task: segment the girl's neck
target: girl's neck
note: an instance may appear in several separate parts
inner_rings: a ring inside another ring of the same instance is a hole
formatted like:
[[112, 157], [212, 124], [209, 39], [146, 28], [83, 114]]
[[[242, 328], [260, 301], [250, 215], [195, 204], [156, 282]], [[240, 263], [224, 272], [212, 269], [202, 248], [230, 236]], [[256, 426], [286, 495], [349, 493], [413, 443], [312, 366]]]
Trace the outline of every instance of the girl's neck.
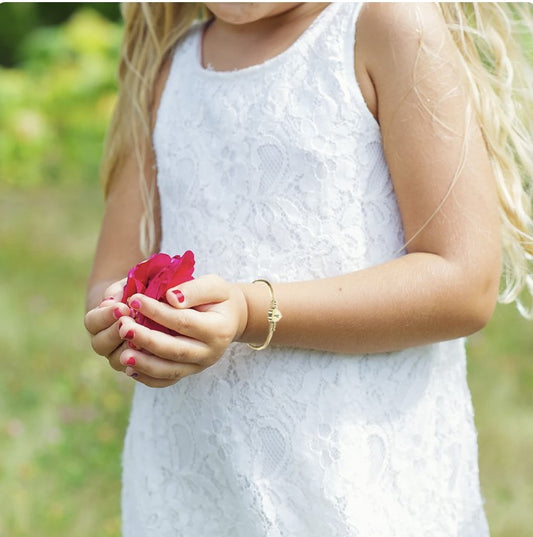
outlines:
[[226, 71], [241, 69], [262, 63], [280, 54], [291, 46], [328, 4], [324, 3], [312, 3], [290, 4], [283, 3], [269, 4], [207, 4], [208, 8], [213, 12], [214, 18], [204, 31], [202, 49], [202, 64], [218, 71]]

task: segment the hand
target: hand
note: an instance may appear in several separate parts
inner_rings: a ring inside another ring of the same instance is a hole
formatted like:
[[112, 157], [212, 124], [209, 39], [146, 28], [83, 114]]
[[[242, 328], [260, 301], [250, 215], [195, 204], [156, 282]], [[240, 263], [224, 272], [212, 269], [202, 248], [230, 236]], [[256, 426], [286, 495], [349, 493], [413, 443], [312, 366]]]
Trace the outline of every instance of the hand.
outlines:
[[197, 373], [214, 364], [223, 354], [231, 342], [237, 340], [244, 331], [247, 323], [247, 304], [243, 293], [237, 285], [230, 284], [218, 276], [210, 275], [189, 281], [169, 290], [166, 297], [169, 304], [162, 303], [141, 294], [133, 295], [129, 300], [129, 304], [132, 309], [166, 327], [175, 331], [179, 335], [171, 335], [147, 328], [139, 324], [131, 317], [122, 317], [119, 330], [119, 337], [130, 341], [130, 348], [122, 351], [120, 355], [120, 363], [126, 367], [126, 374], [151, 387], [166, 387], [189, 375]]
[[97, 354], [107, 357], [111, 366], [118, 371], [122, 371], [125, 369], [119, 359], [122, 352], [128, 347], [127, 343], [120, 337], [118, 328], [119, 324], [118, 319], [131, 314], [128, 306], [120, 302], [124, 286], [126, 279], [114, 283], [104, 291], [104, 298], [99, 306], [89, 311], [84, 318], [85, 326], [91, 337], [91, 343], [94, 350]]

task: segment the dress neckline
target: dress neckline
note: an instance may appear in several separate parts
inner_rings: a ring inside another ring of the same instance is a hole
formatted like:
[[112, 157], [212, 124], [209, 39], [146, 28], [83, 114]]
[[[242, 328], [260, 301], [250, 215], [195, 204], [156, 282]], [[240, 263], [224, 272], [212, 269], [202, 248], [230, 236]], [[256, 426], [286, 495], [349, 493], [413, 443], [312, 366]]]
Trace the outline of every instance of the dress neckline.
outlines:
[[332, 2], [321, 11], [318, 14], [301, 34], [285, 49], [278, 54], [260, 63], [245, 67], [236, 69], [219, 71], [209, 67], [204, 67], [202, 62], [203, 54], [203, 39], [205, 31], [210, 21], [199, 24], [195, 34], [195, 40], [194, 47], [195, 51], [194, 66], [197, 71], [207, 76], [225, 78], [235, 76], [240, 76], [257, 72], [264, 69], [272, 68], [281, 62], [293, 52], [304, 46], [309, 39], [314, 35], [317, 27], [335, 11], [340, 3]]

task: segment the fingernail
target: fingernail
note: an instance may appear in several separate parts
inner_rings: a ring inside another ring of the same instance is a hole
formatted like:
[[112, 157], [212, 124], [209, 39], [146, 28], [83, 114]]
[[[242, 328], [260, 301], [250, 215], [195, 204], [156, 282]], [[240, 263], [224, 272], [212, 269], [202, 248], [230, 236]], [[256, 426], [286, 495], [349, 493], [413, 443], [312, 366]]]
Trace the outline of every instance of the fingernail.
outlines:
[[126, 364], [132, 366], [136, 365], [136, 361], [134, 357], [130, 357], [126, 362]]
[[131, 378], [135, 378], [136, 379], [139, 375], [139, 374], [135, 372], [136, 373], [132, 373], [130, 376]]
[[131, 309], [132, 308], [136, 310], [140, 309], [141, 305], [141, 303], [136, 299], [135, 299], [130, 302]]
[[124, 338], [130, 340], [134, 338], [135, 334], [134, 330], [130, 330], [125, 334]]
[[119, 308], [115, 308], [113, 312], [113, 314], [116, 319], [118, 319], [123, 316]]
[[129, 348], [133, 350], [138, 350], [138, 348], [133, 342], [129, 341], [127, 343]]
[[180, 290], [175, 290], [173, 291], [172, 291], [175, 295], [179, 303], [183, 303], [185, 299], [184, 295], [183, 294]]
[[123, 325], [122, 321], [120, 321], [118, 325], [118, 329], [120, 330], [121, 329]]

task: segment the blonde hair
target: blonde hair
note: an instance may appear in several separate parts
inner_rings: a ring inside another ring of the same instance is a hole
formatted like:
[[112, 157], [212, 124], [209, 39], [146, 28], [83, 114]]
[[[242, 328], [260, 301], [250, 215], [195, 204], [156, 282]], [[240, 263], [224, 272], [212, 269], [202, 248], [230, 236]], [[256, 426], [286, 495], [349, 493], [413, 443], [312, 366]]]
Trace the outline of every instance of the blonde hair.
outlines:
[[500, 302], [507, 303], [515, 301], [521, 314], [533, 318], [533, 306], [530, 301], [533, 294], [533, 223], [532, 219], [533, 201], [533, 153], [531, 146], [533, 139], [533, 70], [531, 61], [533, 50], [525, 51], [526, 41], [531, 47], [533, 31], [533, 18], [531, 6], [525, 3], [442, 3], [440, 8], [452, 36], [461, 54], [469, 79], [473, 107], [489, 154], [498, 192], [501, 223], [503, 263]]
[[154, 218], [157, 195], [156, 183], [147, 177], [147, 163], [154, 160], [151, 140], [154, 121], [154, 85], [162, 67], [176, 43], [188, 30], [196, 19], [205, 18], [206, 10], [198, 3], [127, 3], [121, 4], [124, 28], [118, 72], [118, 98], [105, 141], [100, 174], [101, 183], [106, 196], [108, 195], [113, 179], [132, 152], [136, 159], [139, 171], [139, 186], [145, 210], [140, 223], [140, 250], [146, 258], [157, 249], [157, 236]]
[[[442, 3], [440, 9], [462, 58], [469, 78], [473, 110], [480, 125], [491, 162], [498, 191], [502, 227], [503, 266], [500, 301], [506, 303], [516, 301], [523, 316], [533, 317], [533, 305], [525, 306], [521, 298], [525, 293], [530, 301], [533, 294], [532, 262], [533, 258], [533, 152], [531, 148], [533, 128], [533, 70], [530, 59], [524, 50], [526, 40], [521, 40], [521, 35], [533, 35], [533, 10], [528, 4], [512, 3]], [[154, 182], [146, 179], [145, 168], [152, 146], [154, 84], [163, 64], [178, 41], [188, 30], [195, 20], [207, 18], [208, 10], [195, 3], [124, 3], [122, 7], [125, 25], [119, 68], [119, 88], [118, 99], [105, 144], [101, 172], [103, 188], [107, 195], [113, 178], [133, 149], [140, 172], [139, 182], [145, 206], [145, 214], [141, 223], [140, 246], [146, 257], [157, 248], [154, 215], [157, 190]]]

